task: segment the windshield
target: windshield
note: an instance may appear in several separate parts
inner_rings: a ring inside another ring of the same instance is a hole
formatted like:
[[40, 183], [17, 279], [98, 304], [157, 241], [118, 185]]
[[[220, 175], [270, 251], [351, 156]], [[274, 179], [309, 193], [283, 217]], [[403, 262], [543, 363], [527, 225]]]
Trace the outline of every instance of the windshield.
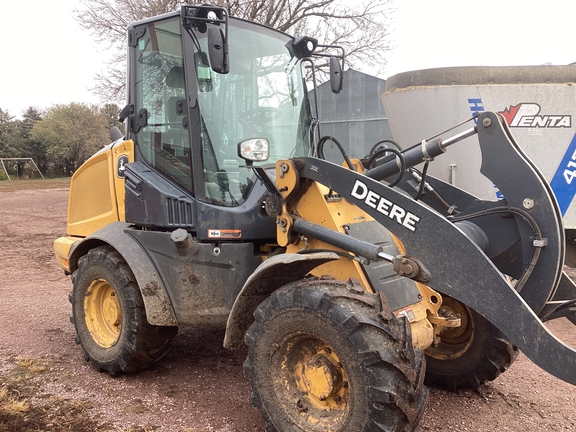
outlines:
[[274, 164], [277, 160], [309, 155], [309, 137], [310, 115], [300, 65], [285, 46], [292, 42], [289, 37], [267, 28], [230, 19], [229, 30], [229, 47], [230, 69], [229, 74], [217, 74], [209, 68], [206, 34], [192, 33], [198, 48], [194, 61], [198, 83], [198, 104], [201, 117], [204, 178], [206, 185], [206, 197], [213, 202], [223, 205], [239, 205], [244, 201], [252, 183], [252, 173], [245, 167], [245, 163], [237, 154], [237, 143], [248, 138], [267, 138], [270, 143], [270, 157], [266, 164]]

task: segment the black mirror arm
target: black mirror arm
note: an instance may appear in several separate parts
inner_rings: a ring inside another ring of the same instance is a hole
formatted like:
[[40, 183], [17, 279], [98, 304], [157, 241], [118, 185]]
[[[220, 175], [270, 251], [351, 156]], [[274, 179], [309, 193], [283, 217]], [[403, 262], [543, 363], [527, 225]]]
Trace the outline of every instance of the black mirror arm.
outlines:
[[265, 169], [261, 167], [253, 166], [251, 161], [247, 161], [247, 168], [252, 169], [257, 177], [265, 186], [268, 192], [281, 198], [281, 194], [274, 183], [269, 176]]

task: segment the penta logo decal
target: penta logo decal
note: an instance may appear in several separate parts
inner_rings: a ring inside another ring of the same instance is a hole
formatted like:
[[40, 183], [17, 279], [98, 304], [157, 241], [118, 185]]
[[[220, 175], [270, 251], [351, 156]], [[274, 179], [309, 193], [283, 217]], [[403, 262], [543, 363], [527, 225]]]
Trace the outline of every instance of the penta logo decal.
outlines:
[[522, 103], [510, 107], [500, 112], [505, 118], [510, 127], [537, 128], [571, 128], [571, 115], [540, 115], [541, 108], [539, 104], [533, 103]]

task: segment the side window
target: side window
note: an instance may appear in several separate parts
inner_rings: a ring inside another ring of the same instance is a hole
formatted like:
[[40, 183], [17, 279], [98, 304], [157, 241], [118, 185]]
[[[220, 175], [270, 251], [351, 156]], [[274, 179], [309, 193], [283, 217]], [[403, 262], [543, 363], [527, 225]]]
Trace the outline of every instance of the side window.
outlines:
[[136, 121], [140, 128], [136, 133], [136, 142], [146, 162], [187, 190], [192, 192], [192, 183], [189, 136], [187, 126], [187, 110], [180, 25], [178, 18], [147, 24], [145, 34], [137, 42], [136, 81], [136, 96], [135, 107]]

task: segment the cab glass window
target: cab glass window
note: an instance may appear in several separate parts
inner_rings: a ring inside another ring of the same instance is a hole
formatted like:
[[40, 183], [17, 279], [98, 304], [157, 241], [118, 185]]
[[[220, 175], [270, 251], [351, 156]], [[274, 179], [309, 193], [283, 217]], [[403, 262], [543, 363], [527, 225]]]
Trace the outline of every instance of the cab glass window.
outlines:
[[147, 24], [145, 33], [137, 42], [135, 120], [136, 130], [135, 137], [140, 153], [146, 162], [187, 190], [192, 192], [192, 177], [191, 173], [190, 144], [188, 132], [187, 110], [180, 23], [179, 18], [166, 20]]
[[202, 133], [201, 140], [206, 200], [220, 205], [237, 206], [244, 202], [254, 180], [251, 171], [246, 168], [246, 163], [237, 154], [237, 145], [240, 141], [251, 138], [266, 138], [270, 141], [271, 155], [266, 164], [273, 165], [277, 160], [309, 155], [308, 133], [310, 125], [307, 96], [301, 73], [300, 65], [287, 49], [292, 40], [287, 36], [261, 26], [248, 25], [242, 21], [230, 20], [229, 29], [229, 49], [230, 69], [228, 74], [218, 74], [210, 69], [206, 34], [195, 32], [190, 34], [196, 46], [195, 62]]

